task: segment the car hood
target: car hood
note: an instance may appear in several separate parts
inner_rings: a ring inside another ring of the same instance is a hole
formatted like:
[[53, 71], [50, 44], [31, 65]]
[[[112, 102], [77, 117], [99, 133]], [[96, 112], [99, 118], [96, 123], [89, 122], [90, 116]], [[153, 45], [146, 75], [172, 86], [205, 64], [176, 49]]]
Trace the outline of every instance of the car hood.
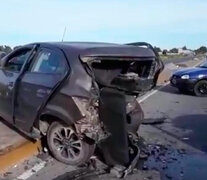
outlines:
[[207, 74], [207, 68], [193, 67], [195, 68], [187, 68], [179, 70], [174, 73], [174, 75], [182, 76], [183, 75], [199, 74], [203, 73]]

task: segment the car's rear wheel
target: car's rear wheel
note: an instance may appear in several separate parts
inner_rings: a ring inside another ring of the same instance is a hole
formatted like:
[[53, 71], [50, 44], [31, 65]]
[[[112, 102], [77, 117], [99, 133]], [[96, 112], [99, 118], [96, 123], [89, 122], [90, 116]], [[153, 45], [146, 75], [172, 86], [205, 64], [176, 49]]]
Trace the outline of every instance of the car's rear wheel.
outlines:
[[194, 92], [196, 96], [205, 97], [207, 97], [207, 80], [202, 80], [198, 82], [197, 82], [194, 87]]
[[47, 140], [48, 146], [53, 156], [58, 160], [66, 164], [73, 165], [79, 165], [84, 163], [88, 161], [90, 157], [94, 152], [94, 148], [95, 149], [93, 144], [91, 145], [86, 142], [78, 137], [75, 131], [72, 127], [69, 127], [58, 122], [53, 122], [50, 126], [47, 133]]

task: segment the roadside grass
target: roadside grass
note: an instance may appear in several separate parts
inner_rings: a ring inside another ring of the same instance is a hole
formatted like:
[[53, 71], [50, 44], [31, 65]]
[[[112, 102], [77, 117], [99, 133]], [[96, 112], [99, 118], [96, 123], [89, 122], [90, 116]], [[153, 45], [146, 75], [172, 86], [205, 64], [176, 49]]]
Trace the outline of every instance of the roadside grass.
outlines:
[[184, 55], [160, 55], [160, 58], [163, 60], [176, 59], [187, 57]]

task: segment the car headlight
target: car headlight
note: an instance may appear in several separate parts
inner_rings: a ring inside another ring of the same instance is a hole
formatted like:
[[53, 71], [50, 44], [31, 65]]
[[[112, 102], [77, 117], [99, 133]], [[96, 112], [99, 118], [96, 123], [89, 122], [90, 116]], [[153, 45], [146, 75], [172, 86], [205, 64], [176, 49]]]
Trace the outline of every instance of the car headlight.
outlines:
[[182, 74], [181, 79], [189, 79], [191, 77], [188, 75], [183, 75]]

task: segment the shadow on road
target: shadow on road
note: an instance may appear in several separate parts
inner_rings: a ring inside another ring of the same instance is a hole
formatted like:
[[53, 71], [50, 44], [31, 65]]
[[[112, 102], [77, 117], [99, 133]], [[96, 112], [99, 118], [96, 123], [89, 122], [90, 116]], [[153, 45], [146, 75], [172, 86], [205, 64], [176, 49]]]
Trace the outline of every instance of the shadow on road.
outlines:
[[207, 114], [193, 114], [195, 115], [190, 115], [180, 116], [172, 120], [172, 123], [175, 127], [187, 130], [185, 129], [193, 131], [190, 133], [187, 141], [186, 142], [195, 147], [205, 152], [207, 152], [207, 132], [206, 134], [207, 126]]
[[78, 169], [73, 171], [67, 172], [64, 174], [59, 176], [52, 180], [71, 180], [69, 179], [78, 180], [85, 180], [100, 179], [96, 177], [100, 177], [98, 176], [106, 174], [105, 171], [91, 170], [87, 168], [82, 168], [84, 169]]
[[8, 127], [12, 130], [16, 132], [20, 135], [26, 139], [30, 141], [35, 141], [32, 139], [24, 133], [14, 126], [12, 125], [4, 119], [0, 117], [0, 122], [2, 123]]
[[174, 94], [182, 96], [184, 95], [191, 96], [195, 96], [193, 92], [187, 92], [189, 91], [184, 92], [180, 92], [177, 88], [170, 86], [172, 85], [168, 85], [160, 89], [159, 90], [159, 91], [167, 93]]

